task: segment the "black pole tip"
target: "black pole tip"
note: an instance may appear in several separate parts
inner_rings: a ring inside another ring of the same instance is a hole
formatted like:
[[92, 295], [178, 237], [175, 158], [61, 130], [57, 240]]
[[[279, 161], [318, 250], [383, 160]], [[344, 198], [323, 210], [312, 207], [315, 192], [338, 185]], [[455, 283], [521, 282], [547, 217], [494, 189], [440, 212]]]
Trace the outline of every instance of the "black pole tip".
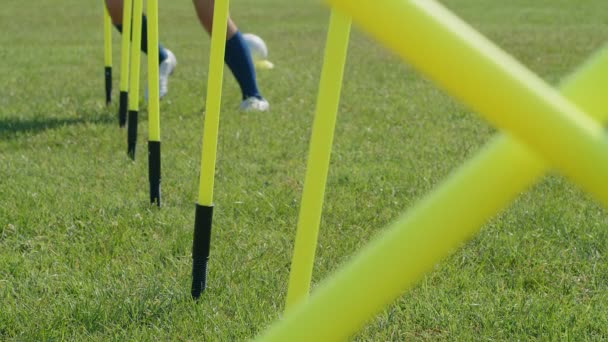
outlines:
[[160, 186], [161, 185], [158, 185], [150, 184], [150, 204], [156, 204], [156, 206], [160, 208], [161, 206]]
[[206, 289], [207, 271], [207, 265], [208, 257], [202, 258], [196, 256], [193, 260], [192, 279], [191, 295], [194, 300], [198, 299]]
[[148, 166], [150, 189], [150, 203], [152, 204], [156, 203], [159, 208], [161, 205], [161, 187], [160, 189], [161, 181], [161, 145], [160, 141], [148, 141]]
[[213, 208], [212, 206], [203, 206], [196, 204], [195, 222], [192, 255], [193, 260], [192, 269], [192, 280], [191, 295], [193, 299], [197, 300], [206, 289], [207, 275], [207, 267], [210, 251], [211, 228], [212, 224]]
[[112, 67], [108, 66], [107, 65], [104, 69], [105, 79], [105, 89], [106, 101], [106, 105], [108, 105], [111, 103], [112, 83]]
[[155, 192], [153, 194], [152, 191], [153, 191], [151, 188], [151, 194], [150, 203], [152, 204], [156, 204], [156, 206], [160, 208], [161, 207], [160, 192], [160, 188], [157, 188]]
[[136, 149], [134, 144], [129, 143], [128, 148], [128, 149], [127, 153], [130, 158], [130, 159], [135, 160], [135, 151]]
[[128, 97], [128, 92], [124, 91], [121, 91], [119, 95], [119, 112], [118, 110], [119, 126], [121, 127], [125, 127], [127, 120]]
[[135, 154], [137, 139], [138, 115], [138, 110], [128, 110], [128, 136], [127, 140], [128, 144], [128, 153], [129, 157], [133, 160], [135, 159]]

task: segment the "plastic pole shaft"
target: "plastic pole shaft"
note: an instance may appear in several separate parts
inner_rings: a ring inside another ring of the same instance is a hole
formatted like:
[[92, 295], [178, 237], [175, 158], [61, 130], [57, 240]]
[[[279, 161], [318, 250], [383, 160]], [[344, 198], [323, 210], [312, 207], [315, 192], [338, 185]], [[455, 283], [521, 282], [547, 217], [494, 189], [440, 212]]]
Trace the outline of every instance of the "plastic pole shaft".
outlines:
[[308, 296], [312, 274], [325, 190], [327, 176], [338, 108], [351, 24], [350, 18], [332, 10], [330, 19], [325, 50], [324, 62], [321, 74], [315, 117], [312, 130], [307, 170], [304, 185], [291, 266], [286, 303], [286, 311]]
[[193, 261], [191, 294], [194, 299], [198, 299], [207, 286], [207, 265], [210, 246], [212, 219], [211, 213], [202, 216], [201, 212], [212, 212], [214, 175], [215, 167], [221, 101], [224, 55], [229, 4], [229, 0], [217, 0], [215, 4], [213, 18], [209, 71], [204, 125], [198, 200], [194, 231], [193, 248]]
[[109, 105], [111, 102], [112, 88], [112, 24], [105, 2], [103, 2], [104, 13], [103, 17], [104, 35], [104, 69], [105, 91], [105, 95], [106, 105]]
[[199, 191], [198, 202], [200, 205], [211, 206], [213, 201], [213, 191], [219, 123], [222, 89], [222, 83], [224, 63], [224, 56], [226, 40], [226, 32], [229, 4], [228, 0], [215, 1], [212, 32], [209, 71], [207, 87], [206, 108], [204, 123], [201, 163], [201, 169], [199, 183]]
[[120, 127], [124, 127], [127, 120], [128, 102], [129, 80], [130, 51], [131, 39], [132, 0], [125, 0], [123, 3], [123, 18], [122, 25], [123, 33], [121, 37], [121, 57], [120, 74], [119, 97], [119, 101], [118, 118]]
[[161, 181], [161, 149], [160, 134], [159, 79], [158, 22], [158, 0], [147, 0], [147, 40], [148, 52], [147, 56], [148, 74], [148, 88], [149, 92], [148, 99], [148, 142], [148, 154], [149, 172], [150, 194], [150, 202], [161, 206], [161, 193], [160, 189]]
[[131, 55], [130, 70], [130, 81], [129, 90], [130, 88], [128, 119], [128, 146], [127, 153], [131, 159], [135, 159], [135, 155], [137, 139], [138, 118], [139, 104], [139, 87], [140, 83], [139, 79], [140, 75], [140, 53], [142, 25], [143, 0], [133, 0], [133, 16], [132, 39], [130, 57]]

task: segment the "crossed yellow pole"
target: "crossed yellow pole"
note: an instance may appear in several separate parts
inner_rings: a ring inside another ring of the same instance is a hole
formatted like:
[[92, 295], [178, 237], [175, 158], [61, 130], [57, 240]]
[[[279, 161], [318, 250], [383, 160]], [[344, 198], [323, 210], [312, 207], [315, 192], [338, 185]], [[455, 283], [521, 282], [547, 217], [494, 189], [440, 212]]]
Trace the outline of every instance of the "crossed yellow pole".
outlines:
[[[498, 128], [503, 129], [544, 157], [550, 163], [604, 203], [608, 205], [608, 183], [604, 180], [608, 171], [608, 143], [603, 127], [583, 113], [523, 66], [434, 0], [410, 0], [356, 1], [329, 0], [330, 4], [350, 15], [363, 28], [409, 63], [424, 73], [456, 98], [469, 106]], [[485, 91], [481, 97], [480, 92], [489, 87], [494, 91]], [[568, 137], [568, 139], [556, 139], [556, 137]], [[373, 18], [384, 18], [380, 22]], [[447, 59], [446, 51], [451, 51]]]
[[561, 86], [562, 93], [570, 102], [435, 1], [431, 0], [401, 0], [367, 1], [327, 0], [334, 8], [351, 16], [356, 23], [421, 71], [497, 126], [509, 131], [499, 135], [477, 156], [453, 173], [442, 186], [401, 217], [333, 276], [318, 287], [309, 300], [301, 302], [287, 312], [286, 316], [261, 336], [260, 341], [279, 341], [337, 340], [346, 338], [374, 314], [392, 301], [415, 282], [437, 262], [468, 238], [489, 218], [496, 213], [546, 171], [548, 162], [599, 198], [604, 204], [608, 205], [608, 185], [601, 181], [608, 170], [608, 141], [598, 120], [608, 121], [604, 91], [608, 78], [608, 48], [597, 55]]

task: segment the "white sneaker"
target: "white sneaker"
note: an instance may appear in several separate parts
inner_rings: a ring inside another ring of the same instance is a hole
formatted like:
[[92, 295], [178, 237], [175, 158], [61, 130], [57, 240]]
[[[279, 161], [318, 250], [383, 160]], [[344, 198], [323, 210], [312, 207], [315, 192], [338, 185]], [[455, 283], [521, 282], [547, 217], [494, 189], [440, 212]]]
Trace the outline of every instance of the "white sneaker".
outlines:
[[251, 111], [264, 112], [269, 110], [269, 105], [268, 101], [262, 98], [262, 99], [255, 97], [252, 96], [244, 100], [243, 101], [240, 106], [240, 110], [245, 111]]
[[159, 97], [162, 98], [168, 93], [168, 83], [169, 77], [173, 72], [177, 64], [177, 61], [175, 56], [170, 50], [166, 49], [165, 50], [167, 54], [167, 58], [159, 65]]

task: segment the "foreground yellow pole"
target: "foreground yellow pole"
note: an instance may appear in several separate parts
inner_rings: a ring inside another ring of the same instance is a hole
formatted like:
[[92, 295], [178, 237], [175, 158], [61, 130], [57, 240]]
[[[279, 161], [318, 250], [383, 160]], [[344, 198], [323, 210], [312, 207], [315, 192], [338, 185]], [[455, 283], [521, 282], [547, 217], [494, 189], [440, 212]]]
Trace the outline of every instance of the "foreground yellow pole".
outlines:
[[[133, 0], [132, 29], [132, 38], [130, 56], [130, 64], [129, 87], [130, 95], [128, 99], [128, 155], [135, 160], [135, 154], [137, 137], [138, 115], [139, 108], [140, 64], [140, 58], [141, 54], [140, 50], [142, 35], [142, 26], [143, 0]], [[129, 31], [122, 31], [126, 33], [123, 36]]]
[[[367, 320], [396, 298], [427, 272], [432, 270], [434, 264], [472, 235], [486, 220], [495, 214], [546, 171], [546, 167], [539, 157], [533, 154], [523, 145], [504, 134], [499, 134], [474, 158], [456, 171], [435, 191], [401, 217], [330, 278], [322, 283], [306, 303], [301, 303], [261, 336], [260, 341], [332, 341], [345, 339], [352, 334]], [[604, 91], [608, 83], [608, 51], [604, 50], [561, 87], [565, 95], [597, 119], [608, 121]]]
[[156, 203], [160, 208], [161, 202], [160, 192], [161, 174], [161, 152], [160, 129], [159, 96], [159, 56], [158, 19], [158, 0], [147, 0], [147, 41], [148, 53], [147, 53], [148, 77], [148, 154], [150, 194], [150, 203]]
[[129, 77], [131, 34], [132, 6], [132, 0], [124, 0], [123, 5], [122, 35], [121, 38], [121, 56], [119, 94], [119, 104], [118, 115], [120, 128], [126, 125], [128, 105]]
[[198, 203], [207, 206], [211, 206], [213, 202], [213, 190], [219, 123], [221, 101], [225, 46], [226, 42], [226, 32], [229, 4], [228, 0], [222, 1], [215, 1], [214, 17], [213, 22], [210, 52], [210, 58], [204, 126], [199, 184]]
[[446, 89], [451, 94], [469, 106], [498, 128], [504, 129], [542, 155], [565, 175], [576, 182], [608, 206], [608, 183], [605, 178], [608, 173], [608, 143], [604, 128], [579, 110], [536, 76], [434, 0], [391, 0], [375, 1], [326, 0], [331, 4], [353, 16], [353, 20], [381, 42]]
[[332, 9], [329, 24], [324, 59], [310, 144], [310, 150], [302, 197], [289, 281], [286, 304], [286, 311], [302, 300], [308, 296], [312, 274], [318, 234], [322, 211], [326, 181], [328, 170], [341, 89], [343, 73], [346, 57], [351, 24], [350, 18]]
[[207, 265], [209, 255], [213, 207], [213, 190], [221, 101], [224, 57], [229, 4], [229, 0], [216, 0], [214, 8], [208, 81], [207, 87], [206, 110], [204, 124], [198, 199], [196, 206], [192, 258], [193, 257], [191, 296], [197, 300], [206, 287]]
[[106, 6], [105, 5], [105, 1], [103, 1], [104, 15], [103, 14], [104, 37], [104, 65], [105, 87], [105, 94], [106, 104], [111, 104], [112, 82], [112, 23]]

